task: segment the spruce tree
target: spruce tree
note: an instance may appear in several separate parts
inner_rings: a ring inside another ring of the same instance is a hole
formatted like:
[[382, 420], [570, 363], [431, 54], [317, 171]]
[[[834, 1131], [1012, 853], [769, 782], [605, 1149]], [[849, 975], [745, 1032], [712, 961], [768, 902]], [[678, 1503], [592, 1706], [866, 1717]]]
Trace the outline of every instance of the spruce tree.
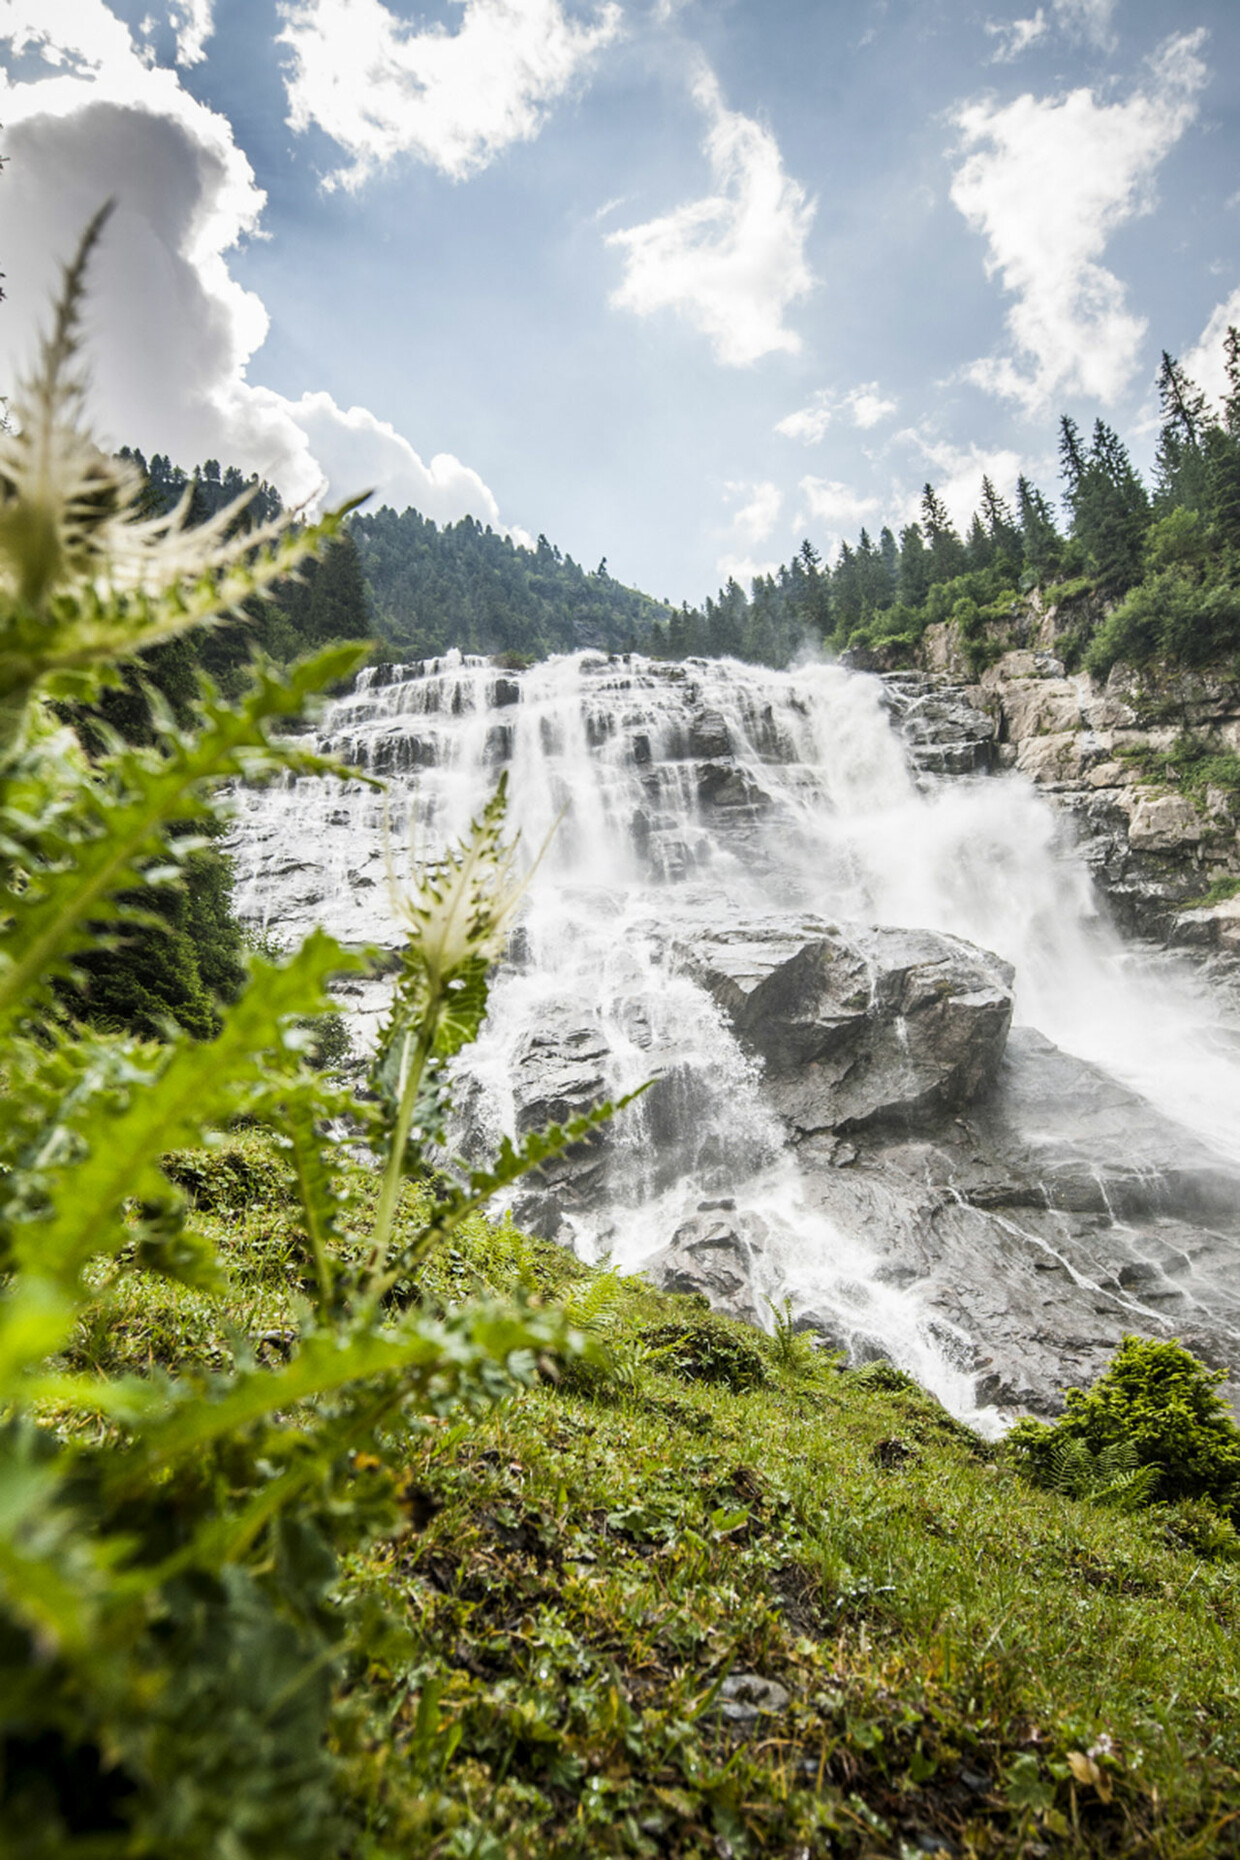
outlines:
[[1160, 513], [1176, 508], [1205, 509], [1209, 495], [1209, 477], [1205, 444], [1211, 421], [1206, 397], [1189, 378], [1180, 363], [1164, 349], [1158, 381], [1161, 412], [1161, 428], [1155, 460], [1156, 503]]
[[1049, 501], [1039, 489], [1022, 474], [1017, 483], [1017, 502], [1021, 545], [1025, 567], [1038, 583], [1042, 583], [1055, 573], [1062, 555], [1062, 543]]
[[924, 487], [921, 503], [922, 521], [930, 555], [930, 580], [935, 583], [947, 581], [964, 572], [966, 565], [966, 552], [944, 503], [928, 481]]
[[991, 546], [992, 558], [1012, 577], [1018, 576], [1022, 567], [1023, 552], [1021, 531], [1006, 500], [997, 491], [989, 476], [984, 474], [982, 482], [981, 503], [979, 514]]
[[1207, 466], [1207, 509], [1213, 531], [1225, 548], [1240, 552], [1240, 331], [1234, 325], [1227, 330], [1225, 350], [1228, 391], [1224, 400], [1222, 422], [1211, 425], [1206, 436]]
[[931, 561], [920, 525], [915, 522], [901, 530], [898, 588], [899, 598], [903, 605], [916, 609], [924, 602], [931, 583]]

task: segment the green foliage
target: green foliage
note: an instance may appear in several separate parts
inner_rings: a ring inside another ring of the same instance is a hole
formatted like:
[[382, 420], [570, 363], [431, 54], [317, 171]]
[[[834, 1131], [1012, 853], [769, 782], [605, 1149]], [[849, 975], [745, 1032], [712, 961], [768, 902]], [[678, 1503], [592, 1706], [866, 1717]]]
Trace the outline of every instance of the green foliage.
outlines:
[[354, 519], [350, 530], [381, 634], [399, 651], [412, 658], [438, 657], [450, 648], [501, 656], [509, 663], [587, 647], [624, 651], [646, 645], [655, 622], [666, 622], [671, 609], [602, 572], [588, 572], [541, 537], [532, 551], [468, 517], [442, 528], [410, 508], [400, 515], [388, 507]]
[[[465, 1226], [487, 1196], [595, 1125], [605, 1109], [504, 1152], [495, 1168], [438, 1185], [419, 1225], [401, 1213], [404, 1180], [424, 1174], [425, 1130], [412, 1122], [423, 1078], [438, 1113], [445, 1089], [428, 1070], [472, 1038], [486, 1006], [486, 965], [513, 899], [500, 796], [440, 870], [411, 877], [398, 1003], [380, 1046], [378, 1100], [363, 1106], [305, 1066], [306, 1028], [332, 1012], [327, 982], [362, 963], [320, 932], [286, 954], [250, 953], [244, 985], [199, 1041], [168, 1021], [162, 1046], [65, 1024], [57, 992], [86, 988], [96, 953], [137, 932], [168, 931], [153, 901], [184, 889], [220, 781], [327, 768], [276, 729], [362, 656], [339, 645], [284, 670], [260, 667], [235, 705], [204, 679], [192, 706], [151, 705], [150, 730], [129, 744], [102, 728], [93, 761], [45, 700], [91, 700], [121, 654], [229, 610], [331, 540], [339, 518], [299, 533], [236, 531], [231, 506], [187, 534], [181, 517], [144, 517], [126, 463], [108, 460], [85, 432], [73, 358], [86, 242], [75, 267], [0, 479], [0, 1070], [6, 1115], [0, 1124], [0, 1810], [20, 1855], [336, 1856], [342, 1835], [333, 1713], [356, 1646], [350, 1610], [335, 1593], [340, 1559], [401, 1523], [398, 1485], [379, 1457], [391, 1427], [481, 1410], [587, 1346], [557, 1313], [493, 1297], [436, 1311], [391, 1309], [395, 1236], [408, 1263]], [[220, 1219], [293, 1211], [296, 1297], [280, 1326], [182, 1363], [173, 1351], [116, 1366], [112, 1330], [152, 1282], [210, 1301], [227, 1288], [219, 1247], [190, 1212]], [[362, 1200], [339, 1185], [328, 1128], [344, 1115], [363, 1127], [382, 1164], [382, 1188], [369, 1231], [355, 1230]], [[255, 1167], [243, 1147], [220, 1150], [219, 1132], [241, 1121], [271, 1130], [280, 1162]]]
[[1161, 1475], [1161, 1468], [1156, 1465], [1138, 1465], [1136, 1449], [1131, 1439], [1120, 1438], [1092, 1452], [1084, 1438], [1073, 1436], [1059, 1439], [1047, 1450], [1046, 1475], [1049, 1487], [1065, 1496], [1120, 1510], [1136, 1510], [1151, 1502]]
[[1143, 1504], [1156, 1501], [1207, 1500], [1226, 1512], [1240, 1504], [1240, 1434], [1217, 1390], [1226, 1372], [1209, 1370], [1178, 1342], [1127, 1337], [1106, 1371], [1088, 1391], [1069, 1390], [1064, 1415], [1054, 1425], [1023, 1419], [1010, 1432], [1007, 1443], [1020, 1470], [1035, 1483], [1097, 1501]]
[[669, 1320], [646, 1331], [644, 1341], [657, 1355], [668, 1372], [687, 1381], [721, 1385], [737, 1393], [761, 1386], [767, 1378], [767, 1366], [757, 1340], [742, 1327], [705, 1311], [698, 1316]]
[[[1178, 738], [1170, 750], [1160, 751], [1144, 747], [1119, 749], [1120, 756], [1139, 770], [1143, 780], [1170, 788], [1186, 796], [1204, 815], [1207, 811], [1207, 797], [1212, 789], [1226, 796], [1240, 797], [1240, 757], [1211, 735], [1187, 733]], [[1234, 894], [1226, 888], [1231, 882], [1224, 878], [1211, 887], [1211, 903]]]
[[772, 1319], [770, 1346], [773, 1361], [785, 1372], [806, 1377], [816, 1375], [826, 1362], [835, 1362], [834, 1357], [824, 1355], [811, 1331], [798, 1331], [790, 1297], [785, 1299], [779, 1306], [767, 1300]]

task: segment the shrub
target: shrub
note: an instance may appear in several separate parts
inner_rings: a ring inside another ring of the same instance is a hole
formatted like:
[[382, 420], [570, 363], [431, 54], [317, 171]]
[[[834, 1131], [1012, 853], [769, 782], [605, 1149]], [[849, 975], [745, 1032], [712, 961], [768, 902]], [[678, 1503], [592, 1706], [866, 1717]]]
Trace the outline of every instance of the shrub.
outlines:
[[1052, 1425], [1025, 1418], [1010, 1431], [1007, 1444], [1017, 1468], [1035, 1485], [1093, 1497], [1137, 1469], [1149, 1469], [1154, 1476], [1142, 1483], [1141, 1496], [1146, 1502], [1205, 1499], [1227, 1512], [1240, 1506], [1240, 1434], [1217, 1390], [1226, 1372], [1209, 1370], [1178, 1342], [1128, 1336], [1104, 1373], [1088, 1391], [1068, 1390], [1064, 1416]]
[[760, 1344], [739, 1325], [716, 1316], [704, 1314], [661, 1324], [643, 1331], [642, 1337], [657, 1365], [686, 1380], [720, 1385], [739, 1393], [761, 1386], [768, 1378]]

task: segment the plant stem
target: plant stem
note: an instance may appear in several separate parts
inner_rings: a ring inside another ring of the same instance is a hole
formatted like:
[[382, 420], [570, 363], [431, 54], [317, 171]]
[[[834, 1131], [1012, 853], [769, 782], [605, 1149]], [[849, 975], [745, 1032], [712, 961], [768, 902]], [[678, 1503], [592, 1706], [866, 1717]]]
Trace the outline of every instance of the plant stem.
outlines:
[[373, 1244], [367, 1270], [372, 1288], [386, 1266], [397, 1205], [404, 1178], [404, 1160], [416, 1102], [425, 1069], [433, 1048], [439, 1017], [440, 997], [437, 989], [428, 1002], [416, 1035], [405, 1033], [404, 1049], [406, 1057], [413, 1042], [413, 1054], [402, 1082], [396, 1117], [376, 1215]]

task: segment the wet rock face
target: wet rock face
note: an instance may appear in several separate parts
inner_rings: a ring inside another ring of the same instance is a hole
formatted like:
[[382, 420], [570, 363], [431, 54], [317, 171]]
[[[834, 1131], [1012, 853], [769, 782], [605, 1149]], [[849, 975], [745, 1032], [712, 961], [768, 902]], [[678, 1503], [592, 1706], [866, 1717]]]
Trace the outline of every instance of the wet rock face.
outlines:
[[960, 776], [989, 773], [996, 765], [997, 726], [993, 717], [970, 701], [963, 689], [944, 676], [892, 673], [883, 678], [895, 722], [915, 769], [923, 776]]
[[996, 1074], [1012, 1015], [1011, 967], [955, 938], [924, 931], [818, 924], [809, 920], [788, 926], [775, 922], [735, 926], [680, 950], [680, 959], [726, 1013], [741, 1043], [764, 1060], [768, 1096], [795, 1132], [845, 1131], [880, 1122], [922, 1123], [971, 1102]]
[[754, 1282], [757, 1259], [767, 1235], [766, 1225], [757, 1214], [700, 1213], [676, 1229], [669, 1243], [646, 1264], [646, 1274], [658, 1288], [675, 1293], [701, 1293], [709, 1298], [712, 1308], [756, 1326], [763, 1324]]
[[[596, 1027], [568, 1025], [537, 1030], [521, 1043], [514, 1060], [513, 1092], [516, 1132], [521, 1137], [579, 1116], [607, 1097], [608, 1044]], [[604, 1191], [608, 1155], [602, 1131], [594, 1131], [587, 1138], [542, 1165], [528, 1180], [516, 1208], [520, 1219], [545, 1238], [557, 1238], [567, 1216], [594, 1204]]]

